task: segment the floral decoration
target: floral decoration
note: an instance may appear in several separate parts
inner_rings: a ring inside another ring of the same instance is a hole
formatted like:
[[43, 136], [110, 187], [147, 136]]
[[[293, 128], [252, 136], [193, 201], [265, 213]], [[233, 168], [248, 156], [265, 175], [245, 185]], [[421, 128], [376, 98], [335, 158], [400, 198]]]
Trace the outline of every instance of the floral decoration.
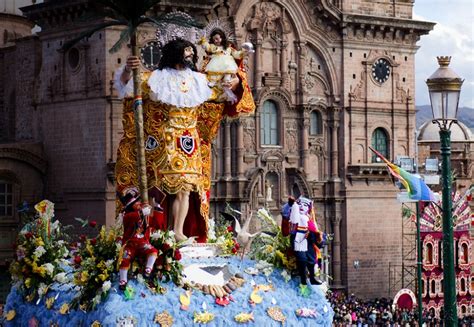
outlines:
[[182, 257], [179, 250], [180, 244], [175, 241], [174, 231], [165, 230], [167, 231], [158, 230], [150, 235], [150, 243], [158, 250], [158, 254], [151, 277], [156, 282], [157, 286], [161, 281], [166, 282], [171, 281], [178, 285], [182, 284], [182, 275], [183, 267], [180, 261]]
[[283, 236], [280, 226], [276, 222], [266, 209], [258, 209], [257, 216], [262, 222], [265, 232], [262, 233], [253, 241], [250, 256], [254, 259], [259, 260], [259, 269], [262, 269], [267, 276], [272, 273], [274, 267], [283, 269], [282, 276], [288, 281], [291, 277], [291, 272], [296, 269], [296, 260], [294, 256], [290, 255], [291, 248], [289, 236]]
[[10, 271], [13, 282], [17, 284], [26, 301], [30, 302], [37, 299], [38, 304], [44, 296], [45, 297], [53, 282], [67, 282], [68, 278], [66, 270], [69, 263], [67, 259], [69, 252], [66, 241], [61, 229], [61, 225], [58, 220], [52, 222], [54, 215], [54, 204], [47, 199], [35, 205], [36, 215], [30, 222], [26, 223], [18, 235], [14, 262], [10, 265]]
[[217, 223], [217, 227], [213, 219], [209, 219], [210, 223], [209, 229], [208, 240], [209, 243], [215, 243], [219, 245], [221, 249], [223, 255], [236, 255], [240, 248], [240, 245], [237, 240], [234, 236], [234, 230], [230, 222], [224, 219], [220, 219]]
[[71, 305], [72, 309], [78, 307], [86, 311], [93, 310], [101, 301], [105, 300], [111, 287], [114, 274], [117, 270], [117, 262], [119, 255], [121, 245], [117, 240], [117, 230], [113, 228], [107, 229], [102, 225], [99, 230], [99, 234], [94, 238], [86, 238], [83, 234], [77, 248], [74, 252], [73, 261], [75, 265], [74, 284], [79, 286], [79, 291], [77, 296], [72, 300]]

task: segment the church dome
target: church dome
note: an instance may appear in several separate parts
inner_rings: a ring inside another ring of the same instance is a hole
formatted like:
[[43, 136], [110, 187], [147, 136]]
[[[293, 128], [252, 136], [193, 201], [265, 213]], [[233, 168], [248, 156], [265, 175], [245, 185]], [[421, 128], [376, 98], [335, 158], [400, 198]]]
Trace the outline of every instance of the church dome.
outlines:
[[[451, 141], [456, 142], [456, 141], [461, 142], [474, 140], [473, 135], [471, 131], [466, 125], [459, 121], [457, 124], [453, 123], [451, 127]], [[430, 121], [426, 121], [420, 128], [420, 132], [418, 137], [418, 141], [439, 141], [439, 128], [437, 124], [434, 124]]]

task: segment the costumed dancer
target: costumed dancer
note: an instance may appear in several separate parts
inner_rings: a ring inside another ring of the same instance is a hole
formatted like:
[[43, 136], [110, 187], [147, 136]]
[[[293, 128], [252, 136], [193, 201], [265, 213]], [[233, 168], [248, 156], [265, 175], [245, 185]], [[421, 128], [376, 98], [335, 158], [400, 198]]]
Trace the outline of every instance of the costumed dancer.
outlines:
[[307, 198], [300, 196], [292, 206], [290, 217], [290, 222], [292, 226], [291, 244], [295, 254], [298, 272], [301, 282], [303, 295], [307, 284], [307, 271], [309, 274], [309, 280], [312, 285], [318, 285], [322, 283], [315, 278], [316, 251], [318, 240], [320, 234], [315, 221], [313, 209], [313, 201]]
[[132, 56], [127, 59], [126, 66], [119, 69], [115, 76], [115, 86], [120, 96], [124, 97], [123, 124], [124, 133], [119, 145], [115, 172], [118, 192], [130, 186], [139, 184], [136, 169], [136, 143], [133, 106], [135, 101], [143, 101], [144, 130], [148, 186], [155, 187], [166, 194], [163, 206], [165, 217], [170, 214], [169, 224], [174, 232], [176, 240], [181, 241], [196, 235], [198, 242], [205, 242], [207, 238], [211, 176], [211, 144], [217, 134], [221, 121], [226, 115], [233, 116], [252, 113], [256, 107], [246, 80], [246, 74], [240, 70], [225, 86], [233, 90], [240, 100], [234, 105], [216, 102], [215, 94], [209, 86], [206, 75], [196, 71], [197, 53], [195, 46], [191, 42], [181, 39], [176, 39], [164, 45], [158, 69], [152, 72], [144, 72], [141, 77], [142, 98], [133, 100], [133, 87], [132, 70], [140, 66], [140, 58]]
[[128, 281], [128, 271], [133, 260], [137, 257], [141, 257], [146, 258], [145, 275], [147, 278], [151, 274], [158, 252], [150, 243], [150, 234], [157, 228], [162, 227], [162, 213], [154, 211], [150, 205], [141, 203], [138, 188], [129, 188], [124, 190], [123, 194], [120, 198], [124, 206], [123, 221], [123, 226], [124, 232], [122, 240], [123, 248], [119, 271], [120, 278], [119, 283], [120, 289], [125, 289]]
[[227, 38], [223, 30], [216, 28], [211, 32], [209, 42], [204, 36], [199, 42], [209, 57], [209, 60], [205, 67], [204, 71], [206, 72], [210, 87], [216, 87], [224, 95], [219, 99], [234, 103], [237, 101], [237, 97], [230, 88], [225, 87], [223, 83], [228, 83], [236, 74], [238, 70], [238, 66], [235, 59], [240, 60], [244, 58], [253, 48], [250, 43], [245, 43], [241, 50], [236, 50], [227, 40]]

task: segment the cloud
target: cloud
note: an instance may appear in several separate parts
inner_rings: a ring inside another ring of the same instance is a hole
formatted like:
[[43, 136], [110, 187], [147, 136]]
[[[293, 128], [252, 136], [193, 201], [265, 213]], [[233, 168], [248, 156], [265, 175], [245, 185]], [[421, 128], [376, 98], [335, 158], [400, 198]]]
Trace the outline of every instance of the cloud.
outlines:
[[417, 105], [429, 104], [429, 96], [425, 81], [438, 67], [436, 56], [447, 55], [452, 57], [450, 67], [460, 76], [465, 80], [461, 91], [460, 106], [466, 106], [474, 108], [474, 47], [473, 30], [474, 28], [472, 14], [470, 18], [468, 13], [472, 13], [472, 3], [457, 0], [458, 4], [452, 3], [448, 5], [438, 2], [416, 6], [415, 4], [415, 12], [413, 16], [415, 20], [432, 21], [437, 23], [432, 31], [428, 35], [422, 36], [418, 44], [420, 47], [416, 55], [415, 69], [416, 73], [416, 101]]

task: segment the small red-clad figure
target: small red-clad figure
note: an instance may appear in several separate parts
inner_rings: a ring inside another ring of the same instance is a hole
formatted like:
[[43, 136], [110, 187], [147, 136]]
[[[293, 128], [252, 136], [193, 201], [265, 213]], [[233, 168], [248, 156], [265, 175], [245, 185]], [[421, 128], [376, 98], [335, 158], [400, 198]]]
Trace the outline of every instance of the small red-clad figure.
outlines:
[[128, 188], [124, 190], [120, 199], [124, 206], [123, 213], [123, 224], [124, 232], [122, 241], [123, 247], [123, 254], [121, 260], [119, 274], [120, 278], [119, 285], [121, 289], [125, 289], [128, 281], [128, 271], [133, 260], [137, 257], [142, 257], [146, 258], [145, 276], [149, 276], [151, 274], [158, 252], [150, 243], [150, 235], [153, 231], [164, 227], [164, 221], [163, 212], [152, 208], [150, 205], [141, 202], [139, 193], [136, 188]]

